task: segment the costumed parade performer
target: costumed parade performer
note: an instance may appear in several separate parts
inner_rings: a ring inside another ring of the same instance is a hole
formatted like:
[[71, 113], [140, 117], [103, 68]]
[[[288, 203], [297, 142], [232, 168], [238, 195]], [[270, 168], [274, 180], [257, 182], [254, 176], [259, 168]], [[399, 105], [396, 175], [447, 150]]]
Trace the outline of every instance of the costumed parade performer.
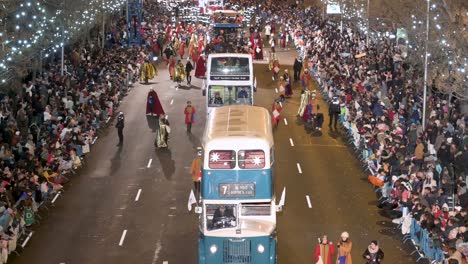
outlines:
[[180, 86], [180, 83], [186, 78], [185, 71], [185, 67], [181, 62], [179, 59], [176, 66], [175, 65], [175, 69], [174, 73], [175, 73], [174, 77], [174, 81], [177, 82], [177, 85]]
[[147, 60], [146, 60], [143, 65], [142, 68], [140, 75], [140, 82], [143, 82], [143, 80], [145, 84], [148, 84], [149, 80], [155, 78], [153, 77], [157, 76], [157, 68], [151, 63]]
[[158, 96], [155, 90], [151, 88], [149, 92], [148, 91], [147, 100], [146, 113], [147, 115], [164, 116], [165, 114], [164, 110], [163, 109]]
[[156, 148], [166, 148], [168, 147], [168, 143], [169, 135], [171, 131], [169, 121], [164, 116], [159, 119], [159, 129], [157, 130], [156, 137], [154, 145], [155, 143]]
[[203, 55], [202, 53], [199, 57], [197, 63], [196, 61], [195, 76], [197, 78], [203, 79], [207, 77], [205, 75], [206, 73], [206, 61], [204, 53]]

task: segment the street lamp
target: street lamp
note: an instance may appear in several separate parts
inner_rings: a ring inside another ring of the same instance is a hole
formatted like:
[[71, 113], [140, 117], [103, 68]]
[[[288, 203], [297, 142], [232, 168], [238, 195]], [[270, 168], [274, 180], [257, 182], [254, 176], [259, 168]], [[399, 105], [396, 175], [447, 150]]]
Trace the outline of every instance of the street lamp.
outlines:
[[370, 26], [370, 0], [367, 0], [367, 27], [366, 42], [366, 46], [369, 47], [369, 42]]
[[425, 0], [427, 1], [426, 20], [426, 32], [425, 51], [424, 72], [424, 77], [423, 98], [423, 105], [422, 122], [422, 126], [424, 130], [426, 123], [426, 109], [427, 89], [428, 69], [428, 51], [429, 33], [430, 13], [430, 0]]

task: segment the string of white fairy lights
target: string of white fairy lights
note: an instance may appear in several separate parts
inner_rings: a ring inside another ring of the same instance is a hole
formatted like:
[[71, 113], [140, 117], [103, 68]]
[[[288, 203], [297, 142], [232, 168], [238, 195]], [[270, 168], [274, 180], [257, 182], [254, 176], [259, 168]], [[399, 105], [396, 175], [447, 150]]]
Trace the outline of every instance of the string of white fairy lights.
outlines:
[[82, 6], [77, 6], [73, 0], [73, 10], [68, 9], [65, 2], [55, 10], [41, 1], [28, 0], [19, 4], [16, 11], [2, 21], [8, 26], [0, 30], [0, 44], [2, 42], [3, 56], [0, 60], [0, 84], [5, 83], [12, 77], [11, 69], [17, 59], [21, 59], [25, 53], [36, 53], [40, 50], [43, 57], [47, 57], [56, 52], [73, 37], [78, 35], [81, 30], [90, 26], [96, 23], [97, 15], [101, 13], [108, 14], [114, 13], [122, 9], [126, 5], [126, 0], [96, 0], [84, 1]]

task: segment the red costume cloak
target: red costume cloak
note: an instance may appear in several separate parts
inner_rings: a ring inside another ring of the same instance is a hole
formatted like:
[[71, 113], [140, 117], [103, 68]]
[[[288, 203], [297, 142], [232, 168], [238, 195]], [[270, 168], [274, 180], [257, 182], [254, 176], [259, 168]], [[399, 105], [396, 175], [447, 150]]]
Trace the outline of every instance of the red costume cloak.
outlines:
[[150, 91], [148, 94], [147, 99], [146, 114], [151, 114], [160, 116], [164, 116], [166, 114], [165, 113], [160, 102], [157, 94], [154, 90], [150, 90]]
[[205, 78], [206, 68], [206, 61], [204, 57], [205, 56], [199, 56], [198, 60], [197, 60], [195, 72], [195, 77], [198, 78], [204, 79]]

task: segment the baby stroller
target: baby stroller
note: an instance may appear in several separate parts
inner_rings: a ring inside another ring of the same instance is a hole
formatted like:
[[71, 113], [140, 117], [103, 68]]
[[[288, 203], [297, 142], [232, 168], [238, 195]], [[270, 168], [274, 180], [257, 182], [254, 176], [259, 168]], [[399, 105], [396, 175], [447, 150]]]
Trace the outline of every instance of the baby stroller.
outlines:
[[309, 117], [305, 122], [305, 126], [307, 130], [311, 131], [311, 134], [314, 136], [321, 136], [322, 134], [321, 130], [323, 125], [324, 119], [323, 113], [317, 113], [315, 114], [311, 114]]

